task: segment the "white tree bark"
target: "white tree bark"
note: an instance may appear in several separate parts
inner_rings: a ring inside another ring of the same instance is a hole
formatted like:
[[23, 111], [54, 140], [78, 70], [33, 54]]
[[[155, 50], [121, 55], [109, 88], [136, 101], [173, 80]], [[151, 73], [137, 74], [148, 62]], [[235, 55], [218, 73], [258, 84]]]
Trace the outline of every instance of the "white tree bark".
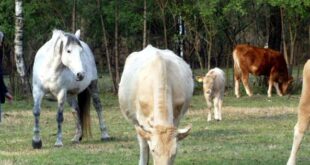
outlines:
[[26, 76], [25, 65], [23, 54], [23, 25], [24, 27], [23, 19], [23, 15], [22, 0], [15, 0], [15, 32], [14, 49], [15, 59], [17, 71], [21, 78], [22, 84], [24, 87], [24, 92], [27, 92], [27, 95], [29, 90], [29, 85], [28, 85]]

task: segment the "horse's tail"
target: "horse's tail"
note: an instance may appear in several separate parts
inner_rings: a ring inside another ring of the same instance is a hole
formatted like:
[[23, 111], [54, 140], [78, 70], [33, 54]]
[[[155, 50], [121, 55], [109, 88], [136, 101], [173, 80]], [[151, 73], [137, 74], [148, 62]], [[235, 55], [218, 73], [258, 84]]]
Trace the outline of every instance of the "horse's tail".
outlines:
[[82, 136], [85, 137], [90, 137], [92, 136], [91, 129], [90, 110], [90, 101], [91, 103], [90, 97], [91, 97], [90, 93], [88, 89], [85, 89], [85, 90], [78, 94], [78, 105], [80, 109], [79, 117], [81, 121], [82, 129]]

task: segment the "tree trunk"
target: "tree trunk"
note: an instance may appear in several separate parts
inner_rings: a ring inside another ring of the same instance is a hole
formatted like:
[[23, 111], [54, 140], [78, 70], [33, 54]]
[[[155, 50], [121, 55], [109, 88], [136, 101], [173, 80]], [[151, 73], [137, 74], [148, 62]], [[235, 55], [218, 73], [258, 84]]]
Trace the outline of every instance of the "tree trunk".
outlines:
[[[118, 41], [119, 39], [118, 32], [118, 25], [119, 17], [118, 0], [115, 0], [115, 44], [114, 48], [115, 54], [115, 75], [116, 83], [119, 84], [120, 79], [119, 70], [119, 52], [118, 43], [119, 45]], [[116, 87], [118, 90], [118, 86]]]
[[199, 33], [197, 30], [195, 33], [195, 40], [194, 44], [195, 54], [197, 56], [201, 71], [203, 70], [203, 65], [202, 60], [199, 53], [200, 47], [201, 46], [199, 37]]
[[14, 42], [15, 46], [14, 47], [15, 55], [15, 59], [17, 71], [19, 73], [21, 80], [23, 91], [24, 94], [26, 95], [30, 94], [31, 89], [30, 88], [30, 83], [29, 85], [27, 74], [25, 68], [26, 68], [25, 65], [23, 54], [23, 24], [24, 26], [23, 19], [23, 15], [22, 0], [15, 0], [15, 17], [16, 15], [15, 24], [15, 38]]
[[111, 66], [110, 53], [108, 45], [108, 41], [106, 33], [106, 30], [104, 22], [102, 13], [101, 12], [101, 5], [100, 1], [102, 0], [97, 0], [98, 14], [99, 12], [100, 18], [102, 29], [103, 34], [102, 38], [104, 45], [106, 53], [107, 64], [108, 66], [109, 74], [111, 78], [112, 82], [113, 93], [116, 94], [117, 90], [117, 84], [115, 78], [113, 74], [112, 68]]
[[72, 25], [71, 29], [73, 33], [76, 31], [76, 0], [73, 0], [72, 16]]
[[162, 17], [163, 26], [164, 34], [164, 40], [165, 48], [168, 48], [167, 33], [166, 21], [165, 16], [165, 9], [168, 1], [166, 0], [157, 0], [157, 2], [159, 5]]
[[281, 45], [281, 12], [279, 7], [271, 7], [270, 12], [270, 27], [268, 43], [268, 47], [275, 50], [280, 51]]
[[282, 36], [283, 42], [282, 40], [283, 44], [283, 52], [285, 60], [287, 65], [287, 70], [288, 68], [289, 75], [291, 75], [291, 70], [290, 66], [289, 61], [287, 50], [286, 39], [284, 26], [284, 22], [283, 18], [284, 18], [283, 8], [280, 9], [281, 21]]
[[144, 0], [144, 13], [143, 28], [143, 43], [142, 47], [145, 48], [146, 47], [146, 43], [147, 31], [147, 5], [146, 0]]

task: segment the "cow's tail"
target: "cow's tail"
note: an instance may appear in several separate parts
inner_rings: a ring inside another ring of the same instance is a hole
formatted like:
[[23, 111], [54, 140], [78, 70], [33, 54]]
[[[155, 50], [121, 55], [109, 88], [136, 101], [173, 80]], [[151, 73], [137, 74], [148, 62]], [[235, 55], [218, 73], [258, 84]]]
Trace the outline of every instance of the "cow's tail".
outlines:
[[236, 49], [233, 51], [233, 55], [234, 67], [234, 72], [235, 78], [240, 78], [241, 74], [241, 71], [239, 59], [237, 55], [237, 53], [238, 53]]
[[79, 94], [78, 95], [78, 105], [80, 110], [79, 117], [81, 121], [82, 129], [82, 136], [85, 137], [90, 137], [92, 136], [91, 129], [90, 111], [90, 108], [91, 96], [89, 91], [87, 88]]

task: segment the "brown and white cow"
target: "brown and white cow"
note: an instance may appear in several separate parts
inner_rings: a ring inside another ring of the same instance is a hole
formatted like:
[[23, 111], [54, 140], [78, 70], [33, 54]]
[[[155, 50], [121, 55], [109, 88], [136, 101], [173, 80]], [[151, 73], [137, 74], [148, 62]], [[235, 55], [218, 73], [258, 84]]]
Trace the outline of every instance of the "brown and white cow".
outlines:
[[130, 54], [127, 58], [119, 86], [119, 90], [118, 94], [120, 107], [124, 116], [132, 122], [135, 126], [138, 138], [140, 149], [140, 157], [139, 164], [144, 165], [148, 164], [149, 152], [151, 152], [153, 159], [154, 165], [169, 165], [173, 164], [177, 151], [177, 141], [181, 140], [186, 137], [189, 133], [191, 126], [189, 126], [184, 129], [178, 129], [179, 122], [184, 113], [188, 110], [193, 91], [193, 82], [191, 68], [182, 59], [169, 50], [160, 50], [149, 45], [144, 50]]
[[271, 97], [272, 90], [272, 86], [275, 87], [279, 96], [286, 94], [287, 90], [293, 79], [292, 77], [288, 75], [287, 65], [283, 56], [280, 52], [271, 49], [265, 48], [260, 48], [249, 45], [243, 44], [235, 47], [233, 51], [234, 69], [235, 89], [235, 93], [236, 97], [240, 97], [239, 87], [239, 83], [240, 79], [241, 79], [245, 88], [246, 92], [249, 96], [253, 95], [248, 83], [249, 75], [250, 74], [257, 76], [264, 75], [269, 77], [268, 84], [269, 84], [268, 91], [268, 97]]
[[220, 69], [216, 67], [208, 71], [208, 72], [205, 76], [201, 77], [202, 76], [197, 76], [196, 78], [198, 82], [203, 82], [203, 86], [204, 96], [206, 100], [208, 108], [208, 117], [207, 121], [211, 121], [212, 117], [211, 112], [212, 102], [213, 100], [214, 108], [214, 116], [215, 120], [222, 120], [222, 106], [225, 88], [225, 73]]
[[298, 120], [294, 128], [294, 136], [292, 148], [291, 152], [287, 165], [295, 165], [296, 163], [296, 156], [305, 132], [308, 128], [310, 123], [310, 60], [308, 60], [305, 65], [303, 71], [303, 82], [301, 95], [299, 103], [298, 114]]

